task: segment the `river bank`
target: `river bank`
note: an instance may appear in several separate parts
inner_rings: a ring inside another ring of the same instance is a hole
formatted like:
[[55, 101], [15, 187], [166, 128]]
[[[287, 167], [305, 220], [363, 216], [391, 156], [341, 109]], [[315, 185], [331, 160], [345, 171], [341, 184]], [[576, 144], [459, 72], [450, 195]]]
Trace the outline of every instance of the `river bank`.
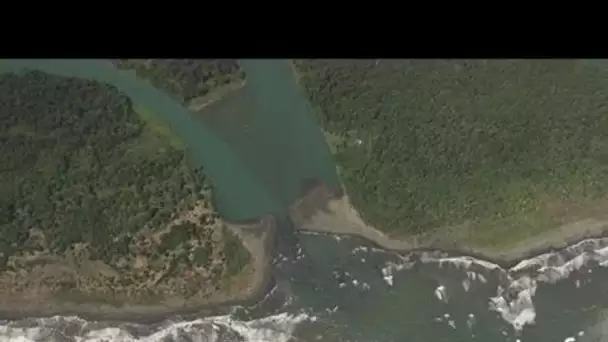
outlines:
[[192, 111], [196, 112], [200, 111], [209, 106], [222, 100], [229, 94], [233, 92], [237, 91], [241, 89], [245, 86], [245, 80], [242, 81], [228, 84], [229, 85], [222, 86], [212, 92], [202, 96], [195, 98], [191, 100], [187, 103], [187, 108]]
[[49, 300], [45, 298], [0, 298], [0, 320], [15, 320], [34, 317], [48, 317], [57, 315], [66, 316], [77, 316], [85, 320], [108, 321], [123, 321], [142, 324], [154, 324], [176, 316], [182, 317], [219, 315], [229, 312], [232, 307], [237, 305], [248, 306], [258, 303], [266, 297], [270, 290], [274, 287], [271, 264], [274, 249], [276, 226], [274, 218], [268, 216], [256, 222], [238, 223], [226, 223], [227, 227], [238, 236], [251, 255], [251, 263], [237, 275], [233, 277], [227, 287], [209, 298], [204, 299], [178, 298], [170, 298], [154, 304], [128, 304], [117, 306], [104, 302], [89, 301]]
[[365, 238], [383, 249], [401, 253], [405, 253], [429, 251], [440, 251], [459, 256], [469, 256], [494, 263], [505, 269], [510, 269], [521, 261], [541, 254], [562, 250], [583, 240], [604, 237], [608, 236], [608, 220], [590, 218], [561, 225], [526, 238], [505, 248], [472, 247], [450, 237], [450, 233], [440, 229], [437, 233], [427, 236], [415, 236], [403, 237], [391, 236], [372, 226], [365, 223], [351, 203], [347, 193], [334, 194], [323, 184], [317, 183], [307, 189], [306, 194], [299, 199], [290, 209], [290, 214], [299, 230], [330, 234], [334, 235], [357, 236]]
[[[261, 217], [266, 213], [275, 213], [277, 206], [263, 187], [242, 163], [228, 144], [192, 117], [188, 109], [168, 94], [136, 76], [134, 72], [116, 69], [108, 60], [4, 60], [0, 69], [1, 73], [15, 73], [33, 69], [57, 76], [92, 80], [111, 85], [126, 95], [136, 107], [145, 111], [165, 129], [171, 130], [188, 149], [189, 161], [196, 166], [204, 165], [206, 173], [213, 180], [215, 204], [225, 220], [234, 221]], [[77, 315], [87, 319], [100, 320], [118, 320], [152, 322], [166, 319], [171, 316], [198, 313], [208, 314], [228, 311], [233, 305], [248, 305], [257, 302], [266, 295], [273, 284], [269, 266], [274, 247], [275, 223], [265, 219], [259, 224], [229, 224], [230, 228], [239, 236], [252, 256], [252, 265], [233, 280], [230, 288], [218, 291], [210, 297], [201, 296], [196, 299], [175, 298], [155, 299], [135, 305], [125, 305], [102, 294], [100, 299], [70, 298], [71, 294], [49, 301], [54, 296], [50, 293], [17, 296], [8, 292], [0, 299], [0, 318], [15, 319], [28, 316]], [[198, 99], [197, 105], [219, 99], [232, 88], [228, 87], [220, 93], [214, 93], [210, 96]], [[249, 236], [249, 228], [257, 225], [268, 226], [265, 233]], [[245, 84], [240, 83], [233, 86], [239, 88]]]

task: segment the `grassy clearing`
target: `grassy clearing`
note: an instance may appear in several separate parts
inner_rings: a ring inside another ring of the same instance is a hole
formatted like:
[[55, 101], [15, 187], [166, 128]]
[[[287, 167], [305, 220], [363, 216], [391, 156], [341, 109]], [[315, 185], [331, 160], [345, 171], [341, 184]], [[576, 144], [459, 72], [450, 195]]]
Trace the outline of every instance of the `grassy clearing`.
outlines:
[[228, 257], [226, 268], [226, 276], [231, 277], [238, 274], [241, 270], [251, 262], [251, 255], [247, 249], [246, 249], [237, 235], [231, 232], [228, 228], [224, 228], [223, 232], [224, 240], [224, 251]]
[[134, 104], [133, 107], [134, 112], [145, 122], [146, 128], [152, 132], [161, 139], [167, 144], [174, 148], [182, 150], [184, 149], [184, 143], [171, 131], [170, 127], [157, 118], [155, 114], [150, 110], [140, 105]]

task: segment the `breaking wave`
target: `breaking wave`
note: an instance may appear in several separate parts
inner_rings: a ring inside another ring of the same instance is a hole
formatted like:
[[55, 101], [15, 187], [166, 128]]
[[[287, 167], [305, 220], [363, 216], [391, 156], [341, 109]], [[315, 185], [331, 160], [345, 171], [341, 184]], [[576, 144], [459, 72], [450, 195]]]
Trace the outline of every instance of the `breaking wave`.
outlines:
[[282, 313], [255, 320], [247, 321], [237, 320], [228, 315], [203, 318], [190, 321], [175, 322], [169, 321], [153, 326], [124, 323], [119, 324], [87, 321], [77, 317], [56, 316], [47, 318], [27, 319], [16, 321], [5, 322], [0, 321], [0, 341], [21, 342], [39, 341], [50, 342], [68, 341], [83, 342], [130, 342], [134, 341], [151, 342], [161, 341], [166, 342], [176, 341], [183, 342], [193, 341], [202, 342], [288, 342], [297, 325], [303, 322], [314, 318], [305, 313], [291, 315], [286, 313]]
[[[521, 331], [526, 325], [534, 324], [536, 317], [534, 298], [540, 283], [555, 283], [584, 268], [587, 273], [595, 266], [608, 267], [608, 238], [583, 240], [560, 251], [542, 254], [522, 261], [510, 268], [506, 269], [497, 264], [467, 256], [454, 256], [442, 251], [432, 251], [409, 253], [385, 264], [381, 271], [385, 282], [390, 286], [394, 286], [396, 272], [410, 269], [419, 265], [426, 265], [453, 270], [462, 275], [461, 284], [465, 293], [479, 284], [497, 289], [488, 299], [488, 308], [496, 313], [516, 331]], [[130, 323], [115, 323], [87, 321], [77, 317], [58, 316], [47, 318], [30, 318], [17, 321], [0, 321], [0, 342], [8, 341], [23, 342], [35, 341], [118, 342], [144, 341], [149, 342], [193, 341], [202, 342], [287, 342], [293, 339], [295, 329], [300, 323], [317, 321], [317, 317], [303, 311], [295, 314], [282, 313], [251, 320], [240, 320], [231, 315], [209, 317], [186, 321], [169, 320], [155, 325], [141, 325]], [[450, 301], [455, 284], [442, 284], [440, 280], [434, 291], [436, 298], [444, 302]], [[380, 249], [358, 246], [351, 253], [359, 259], [359, 252], [388, 252]], [[473, 325], [476, 318], [471, 313], [467, 319], [467, 325]], [[437, 318], [453, 323], [448, 316]], [[359, 285], [353, 279], [353, 285]]]
[[[391, 287], [394, 283], [394, 272], [405, 269], [410, 269], [418, 263], [429, 264], [435, 264], [440, 268], [449, 267], [463, 270], [465, 275], [461, 286], [468, 292], [472, 282], [476, 281], [487, 284], [490, 275], [496, 283], [496, 295], [489, 298], [489, 309], [496, 312], [517, 331], [521, 331], [527, 324], [534, 324], [536, 315], [533, 299], [539, 283], [553, 283], [567, 278], [573, 273], [585, 267], [599, 266], [604, 267], [608, 266], [608, 238], [582, 240], [575, 244], [556, 252], [546, 253], [524, 260], [509, 269], [505, 269], [494, 263], [467, 256], [449, 256], [446, 252], [436, 251], [411, 253], [401, 257], [400, 263], [390, 262], [381, 270], [386, 282]], [[447, 302], [449, 297], [446, 286], [440, 284], [435, 290], [435, 295], [438, 300]]]

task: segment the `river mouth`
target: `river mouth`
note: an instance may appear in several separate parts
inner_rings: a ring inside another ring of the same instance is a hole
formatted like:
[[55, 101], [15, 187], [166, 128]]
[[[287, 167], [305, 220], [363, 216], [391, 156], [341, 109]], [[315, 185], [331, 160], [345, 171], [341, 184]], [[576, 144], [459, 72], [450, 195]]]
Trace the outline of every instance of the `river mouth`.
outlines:
[[[157, 341], [157, 337], [173, 335], [175, 341], [188, 341], [192, 336], [217, 337], [213, 341], [286, 341], [290, 338], [298, 338], [305, 341], [369, 341], [384, 335], [382, 341], [399, 340], [406, 337], [422, 342], [434, 336], [461, 337], [463, 341], [514, 341], [517, 337], [524, 341], [547, 341], [530, 337], [547, 336], [546, 318], [554, 316], [551, 295], [553, 291], [565, 291], [571, 287], [595, 291], [606, 283], [603, 268], [598, 265], [605, 261], [601, 246], [608, 246], [608, 240], [583, 242], [564, 251], [523, 261], [520, 266], [507, 270], [486, 261], [437, 251], [421, 253], [401, 254], [380, 249], [361, 238], [326, 234], [302, 233], [298, 237], [294, 259], [277, 253], [275, 261], [277, 283], [263, 300], [250, 306], [239, 305], [225, 312], [172, 316], [155, 323], [137, 324], [114, 320], [94, 323], [66, 317], [13, 321], [13, 332], [19, 327], [40, 327], [40, 321], [63, 331], [71, 326], [78, 326], [71, 335], [83, 336], [96, 329], [117, 328], [131, 338], [126, 341]], [[586, 296], [567, 304], [570, 310], [584, 309], [593, 299]], [[358, 329], [356, 322], [364, 326], [371, 320], [375, 322], [374, 329]], [[564, 334], [562, 340], [568, 336], [568, 329], [559, 329], [553, 335]], [[221, 332], [217, 336], [212, 333], [214, 325]], [[417, 338], [409, 334], [416, 330]], [[553, 280], [545, 277], [559, 276]], [[576, 336], [577, 330], [569, 333]]]
[[[64, 334], [74, 339], [89, 336], [85, 341], [99, 341], [94, 338], [152, 341], [173, 338], [177, 341], [195, 340], [194, 335], [209, 341], [214, 334], [219, 334], [217, 341], [286, 341], [291, 338], [300, 338], [305, 341], [381, 341], [402, 340], [426, 342], [435, 340], [490, 341], [545, 341], [548, 336], [560, 341], [569, 336], [584, 341], [573, 323], [580, 324], [594, 309], [588, 307], [604, 305], [601, 289], [607, 283], [601, 265], [605, 260], [605, 240], [589, 240], [573, 246], [535, 250], [517, 260], [491, 259], [472, 251], [429, 248], [405, 251], [389, 251], [356, 236], [330, 233], [341, 227], [330, 227], [322, 234], [300, 232], [298, 216], [306, 217], [323, 210], [327, 201], [337, 196], [321, 196], [295, 213], [286, 209], [324, 181], [325, 163], [296, 158], [281, 160], [268, 151], [257, 162], [242, 156], [253, 151], [243, 142], [231, 141], [220, 134], [211, 134], [213, 142], [216, 137], [222, 153], [217, 164], [225, 168], [234, 167], [245, 181], [235, 185], [226, 180], [225, 169], [218, 168], [220, 192], [219, 205], [233, 214], [235, 224], [251, 223], [251, 219], [270, 213], [275, 214], [276, 232], [267, 250], [272, 252], [272, 268], [258, 292], [244, 301], [228, 301], [218, 305], [158, 312], [147, 316], [128, 313], [89, 317], [91, 321], [61, 317], [22, 320], [12, 309], [5, 317], [16, 322], [1, 322], [0, 334], [31, 334], [18, 330], [20, 325], [41, 330], [56, 323]], [[194, 141], [200, 141], [197, 120], [168, 118], [175, 126], [184, 125], [183, 132]], [[589, 293], [576, 302], [571, 294], [580, 287]], [[300, 171], [284, 175], [277, 171], [292, 164]], [[554, 304], [556, 293], [571, 300], [563, 300], [564, 308]], [[289, 146], [288, 151], [301, 150], [306, 144], [301, 141]], [[571, 310], [555, 320], [551, 314]], [[261, 141], [266, 145], [276, 142], [275, 138]], [[299, 168], [303, 164], [316, 165], [316, 168]], [[77, 313], [68, 311], [54, 311], [59, 314]], [[212, 150], [208, 145], [201, 155]], [[581, 236], [568, 242], [574, 245]], [[265, 173], [268, 168], [274, 168], [273, 173]], [[555, 252], [543, 257], [542, 252]], [[41, 316], [32, 311], [28, 316]], [[9, 324], [13, 330], [4, 329]]]
[[[324, 173], [331, 176], [335, 172], [322, 137], [307, 116], [304, 97], [295, 86], [288, 61], [277, 64], [265, 60], [259, 65], [249, 63], [246, 67], [254, 75], [257, 68], [264, 68], [264, 75], [275, 75], [278, 81], [268, 83], [257, 73], [241, 89], [256, 96], [255, 105], [265, 108], [254, 113], [249, 123], [260, 131], [253, 151], [248, 149], [250, 141], [240, 142], [217, 134], [207, 129], [204, 122], [196, 121], [193, 114], [172, 98], [147, 83], [138, 79], [134, 73], [113, 68], [110, 62], [101, 60], [4, 60], [0, 65], [0, 72], [20, 72], [35, 70], [54, 75], [95, 80], [115, 87], [129, 96], [139, 111], [155, 117], [173, 130], [188, 147], [194, 165], [203, 165], [212, 179], [215, 205], [227, 220], [240, 225], [270, 214], [279, 220], [277, 227], [282, 233], [272, 237], [267, 246], [258, 248], [271, 254], [276, 249], [285, 255], [293, 255], [297, 238], [287, 218], [286, 209], [299, 193], [300, 179], [314, 177]], [[93, 319], [122, 319], [146, 322], [158, 321], [178, 311], [182, 314], [225, 312], [229, 306], [254, 303], [272, 287], [271, 275], [262, 275], [263, 280], [253, 290], [249, 298], [228, 299], [216, 304], [195, 305], [191, 303], [170, 307], [149, 305], [122, 307], [106, 306], [102, 307], [70, 306], [47, 303], [37, 308], [27, 305], [9, 305], [20, 310], [5, 310], [3, 317], [14, 319], [25, 315], [46, 316], [57, 314], [77, 314]], [[274, 88], [278, 87], [285, 93], [284, 99], [297, 102], [301, 111], [289, 117], [284, 114], [292, 104], [284, 101], [277, 109], [269, 105]], [[295, 119], [297, 124], [297, 134], [290, 134], [289, 130], [267, 127], [267, 123], [282, 124], [291, 128]], [[303, 148], [311, 152], [305, 159], [284, 159], [285, 155], [300, 156]], [[278, 146], [288, 149], [277, 154], [268, 146]], [[285, 167], [289, 168], [290, 172], [277, 172]], [[316, 153], [310, 149], [314, 146], [322, 152]], [[254, 152], [258, 152], [256, 158], [249, 158]], [[303, 133], [307, 127], [310, 137]], [[262, 88], [254, 91], [250, 87]], [[272, 136], [273, 131], [280, 133]]]

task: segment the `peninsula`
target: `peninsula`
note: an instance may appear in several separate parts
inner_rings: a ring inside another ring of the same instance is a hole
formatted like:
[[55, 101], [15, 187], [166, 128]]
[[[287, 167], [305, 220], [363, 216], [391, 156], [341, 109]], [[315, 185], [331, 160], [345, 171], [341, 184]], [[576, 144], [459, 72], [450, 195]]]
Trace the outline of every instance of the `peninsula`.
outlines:
[[[230, 224], [221, 218], [214, 206], [212, 187], [203, 169], [189, 161], [186, 145], [148, 109], [136, 104], [114, 86], [82, 78], [57, 76], [34, 70], [0, 73], [0, 146], [2, 150], [0, 168], [0, 312], [3, 317], [61, 314], [76, 314], [98, 319], [107, 318], [160, 317], [183, 311], [191, 311], [210, 306], [247, 300], [265, 286], [273, 218], [262, 218], [254, 223]], [[182, 103], [187, 100], [213, 96], [234, 78], [243, 80], [234, 61], [167, 60], [155, 61], [114, 61], [120, 68], [135, 68], [139, 74], [152, 63], [157, 76], [160, 71], [165, 83], [154, 84], [160, 88], [175, 86], [167, 91]], [[200, 70], [194, 81], [188, 77], [192, 70]]]

